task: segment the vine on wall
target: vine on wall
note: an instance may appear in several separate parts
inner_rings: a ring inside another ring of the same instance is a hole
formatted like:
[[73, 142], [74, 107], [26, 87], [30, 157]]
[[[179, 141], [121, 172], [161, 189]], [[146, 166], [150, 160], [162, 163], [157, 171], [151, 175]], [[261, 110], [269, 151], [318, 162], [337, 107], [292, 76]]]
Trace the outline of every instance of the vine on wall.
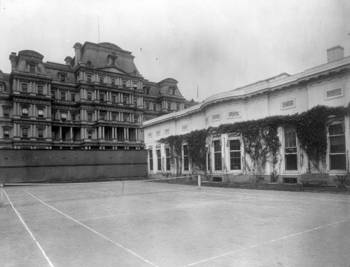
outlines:
[[257, 174], [261, 172], [268, 158], [272, 158], [273, 169], [278, 161], [278, 155], [281, 144], [278, 137], [277, 130], [279, 126], [290, 126], [295, 127], [298, 139], [301, 146], [315, 166], [317, 167], [320, 161], [324, 160], [327, 149], [327, 123], [331, 118], [342, 117], [350, 111], [350, 103], [347, 107], [333, 107], [317, 106], [308, 111], [298, 114], [283, 116], [276, 116], [268, 117], [263, 119], [247, 121], [230, 124], [225, 124], [207, 129], [194, 131], [184, 135], [171, 136], [161, 139], [160, 142], [169, 144], [175, 153], [171, 153], [180, 161], [181, 157], [182, 144], [186, 142], [188, 144], [189, 152], [192, 162], [195, 165], [201, 170], [205, 170], [206, 154], [206, 143], [207, 137], [213, 134], [241, 133], [245, 151], [249, 155], [253, 163], [254, 173]]

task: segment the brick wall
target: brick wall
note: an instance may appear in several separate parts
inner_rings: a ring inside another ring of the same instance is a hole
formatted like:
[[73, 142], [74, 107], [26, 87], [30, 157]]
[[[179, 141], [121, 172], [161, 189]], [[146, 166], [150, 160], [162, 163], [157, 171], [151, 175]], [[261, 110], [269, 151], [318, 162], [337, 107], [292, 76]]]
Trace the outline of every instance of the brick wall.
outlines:
[[147, 156], [146, 151], [81, 151], [47, 150], [0, 150], [0, 180], [3, 179], [6, 183], [19, 182], [36, 182], [59, 181], [92, 181], [144, 177], [147, 175]]

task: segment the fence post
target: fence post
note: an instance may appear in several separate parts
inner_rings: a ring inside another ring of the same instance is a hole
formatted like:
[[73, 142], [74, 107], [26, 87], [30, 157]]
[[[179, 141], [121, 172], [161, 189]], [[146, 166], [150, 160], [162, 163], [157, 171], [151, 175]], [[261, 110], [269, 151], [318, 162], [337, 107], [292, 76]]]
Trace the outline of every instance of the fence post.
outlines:
[[201, 176], [199, 173], [198, 178], [198, 187], [200, 190], [201, 186]]

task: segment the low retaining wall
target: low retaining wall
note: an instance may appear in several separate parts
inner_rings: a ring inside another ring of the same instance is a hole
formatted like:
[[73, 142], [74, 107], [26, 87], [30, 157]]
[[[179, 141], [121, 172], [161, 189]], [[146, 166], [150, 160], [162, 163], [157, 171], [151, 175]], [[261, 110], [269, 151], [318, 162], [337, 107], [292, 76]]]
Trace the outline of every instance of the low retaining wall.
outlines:
[[0, 181], [3, 180], [7, 183], [24, 182], [41, 182], [92, 181], [147, 177], [147, 154], [145, 150], [127, 151], [78, 151], [56, 150], [0, 150]]

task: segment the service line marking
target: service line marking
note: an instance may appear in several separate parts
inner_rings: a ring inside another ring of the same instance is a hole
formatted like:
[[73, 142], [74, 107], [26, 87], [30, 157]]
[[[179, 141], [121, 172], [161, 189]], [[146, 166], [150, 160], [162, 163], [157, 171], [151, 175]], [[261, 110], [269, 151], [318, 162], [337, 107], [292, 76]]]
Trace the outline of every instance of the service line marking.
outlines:
[[216, 259], [228, 256], [247, 250], [256, 248], [261, 246], [266, 245], [283, 240], [302, 235], [308, 233], [313, 232], [332, 226], [343, 223], [350, 222], [350, 217], [345, 219], [334, 222], [322, 225], [299, 232], [289, 234], [275, 239], [269, 240], [264, 242], [249, 246], [240, 248], [238, 249], [229, 251], [222, 254], [204, 259], [185, 265], [186, 267], [191, 266], [193, 266], [204, 263], [209, 262]]
[[28, 194], [47, 207], [53, 210], [72, 221], [76, 223], [95, 234], [104, 239], [108, 241], [132, 255], [136, 257], [146, 263], [152, 266], [157, 267], [159, 267], [157, 265], [143, 257], [134, 251], [111, 239], [99, 232], [85, 224], [78, 220], [65, 213], [51, 205], [47, 203], [38, 197], [31, 193], [27, 191], [24, 191]]
[[5, 195], [12, 208], [22, 224], [33, 240], [41, 252], [50, 267], [55, 267], [54, 265], [40, 244], [37, 240], [32, 232], [22, 217], [20, 213], [15, 207], [9, 196], [5, 190], [3, 189], [1, 189]]

